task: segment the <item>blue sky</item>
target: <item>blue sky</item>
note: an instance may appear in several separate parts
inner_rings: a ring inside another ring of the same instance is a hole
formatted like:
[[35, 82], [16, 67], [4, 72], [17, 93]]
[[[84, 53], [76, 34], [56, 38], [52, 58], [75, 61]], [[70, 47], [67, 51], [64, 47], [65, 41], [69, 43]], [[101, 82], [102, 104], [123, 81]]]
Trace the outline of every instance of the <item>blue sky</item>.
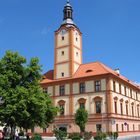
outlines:
[[[74, 10], [74, 20], [77, 25], [80, 29], [83, 34], [83, 62], [86, 63], [96, 61], [100, 61], [113, 69], [120, 68], [121, 73], [128, 78], [136, 82], [140, 82], [140, 18], [140, 0], [70, 0]], [[54, 31], [59, 27], [62, 22], [63, 16], [63, 7], [67, 0], [0, 0], [0, 58], [3, 56], [6, 50], [18, 51], [21, 55], [25, 56], [28, 60], [32, 57], [39, 56], [40, 62], [43, 66], [42, 68], [44, 73], [50, 69], [53, 69], [54, 55]]]

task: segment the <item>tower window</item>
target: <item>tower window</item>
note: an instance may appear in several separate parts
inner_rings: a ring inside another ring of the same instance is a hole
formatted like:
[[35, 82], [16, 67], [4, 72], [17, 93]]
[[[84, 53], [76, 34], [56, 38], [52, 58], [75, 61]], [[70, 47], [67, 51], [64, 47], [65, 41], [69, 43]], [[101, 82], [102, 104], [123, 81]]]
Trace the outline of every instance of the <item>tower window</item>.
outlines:
[[61, 73], [62, 77], [64, 77], [64, 72]]
[[62, 50], [61, 55], [64, 55], [64, 51], [63, 52]]
[[101, 81], [95, 81], [95, 91], [97, 92], [101, 91]]
[[64, 36], [62, 36], [62, 40], [64, 40]]

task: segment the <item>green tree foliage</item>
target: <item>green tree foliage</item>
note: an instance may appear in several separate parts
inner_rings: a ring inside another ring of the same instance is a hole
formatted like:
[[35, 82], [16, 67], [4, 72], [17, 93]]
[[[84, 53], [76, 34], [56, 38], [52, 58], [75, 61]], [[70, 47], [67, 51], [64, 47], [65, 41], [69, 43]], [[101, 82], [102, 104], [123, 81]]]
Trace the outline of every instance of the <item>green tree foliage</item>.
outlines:
[[85, 126], [88, 120], [88, 115], [87, 111], [83, 108], [79, 108], [76, 112], [75, 117], [75, 122], [79, 127], [81, 132], [85, 132]]
[[40, 67], [38, 58], [33, 58], [31, 59], [29, 64], [27, 66], [26, 61], [26, 59], [18, 54], [10, 51], [7, 51], [5, 55], [1, 60], [0, 58], [0, 92], [1, 102], [3, 102], [0, 106], [0, 122], [3, 124], [12, 128], [16, 126], [22, 127], [25, 129], [33, 128], [34, 126], [47, 127], [53, 120], [57, 112], [56, 108], [52, 106], [52, 102], [48, 94], [43, 93], [43, 91], [40, 85], [41, 77], [42, 79], [41, 70], [41, 65]]

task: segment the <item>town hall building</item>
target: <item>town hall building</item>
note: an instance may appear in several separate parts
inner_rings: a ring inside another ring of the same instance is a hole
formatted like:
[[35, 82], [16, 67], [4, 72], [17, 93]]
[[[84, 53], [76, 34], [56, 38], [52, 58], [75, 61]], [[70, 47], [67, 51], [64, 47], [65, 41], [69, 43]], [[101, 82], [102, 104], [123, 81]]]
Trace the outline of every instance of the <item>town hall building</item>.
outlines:
[[101, 62], [93, 62], [85, 64], [82, 63], [82, 33], [73, 20], [73, 9], [68, 0], [63, 11], [64, 15], [63, 22], [60, 26], [55, 32], [54, 65], [54, 69], [49, 71], [44, 74], [44, 78], [41, 82], [41, 85], [46, 92], [50, 95], [53, 101], [54, 106], [60, 107], [61, 109], [56, 118], [53, 124], [51, 124], [47, 130], [41, 130], [47, 133], [51, 133], [54, 128], [65, 130], [69, 133], [74, 132], [78, 132], [80, 131], [79, 127], [75, 124], [74, 119], [74, 114], [78, 108], [85, 108], [88, 112], [89, 116], [88, 121], [86, 125], [86, 131], [91, 131], [95, 133], [99, 131], [108, 132], [118, 132], [123, 135], [127, 135], [140, 133], [140, 87], [120, 74], [119, 70], [113, 70]]

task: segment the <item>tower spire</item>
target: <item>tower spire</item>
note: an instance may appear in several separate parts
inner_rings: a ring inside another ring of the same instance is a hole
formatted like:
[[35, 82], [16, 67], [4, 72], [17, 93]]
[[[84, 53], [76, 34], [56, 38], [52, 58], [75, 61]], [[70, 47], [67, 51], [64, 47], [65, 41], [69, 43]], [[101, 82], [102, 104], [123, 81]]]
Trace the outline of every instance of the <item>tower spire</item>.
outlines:
[[67, 2], [65, 6], [64, 5], [63, 16], [63, 24], [74, 24], [73, 19], [73, 10], [71, 4], [70, 6], [70, 2], [71, 1], [67, 0]]

